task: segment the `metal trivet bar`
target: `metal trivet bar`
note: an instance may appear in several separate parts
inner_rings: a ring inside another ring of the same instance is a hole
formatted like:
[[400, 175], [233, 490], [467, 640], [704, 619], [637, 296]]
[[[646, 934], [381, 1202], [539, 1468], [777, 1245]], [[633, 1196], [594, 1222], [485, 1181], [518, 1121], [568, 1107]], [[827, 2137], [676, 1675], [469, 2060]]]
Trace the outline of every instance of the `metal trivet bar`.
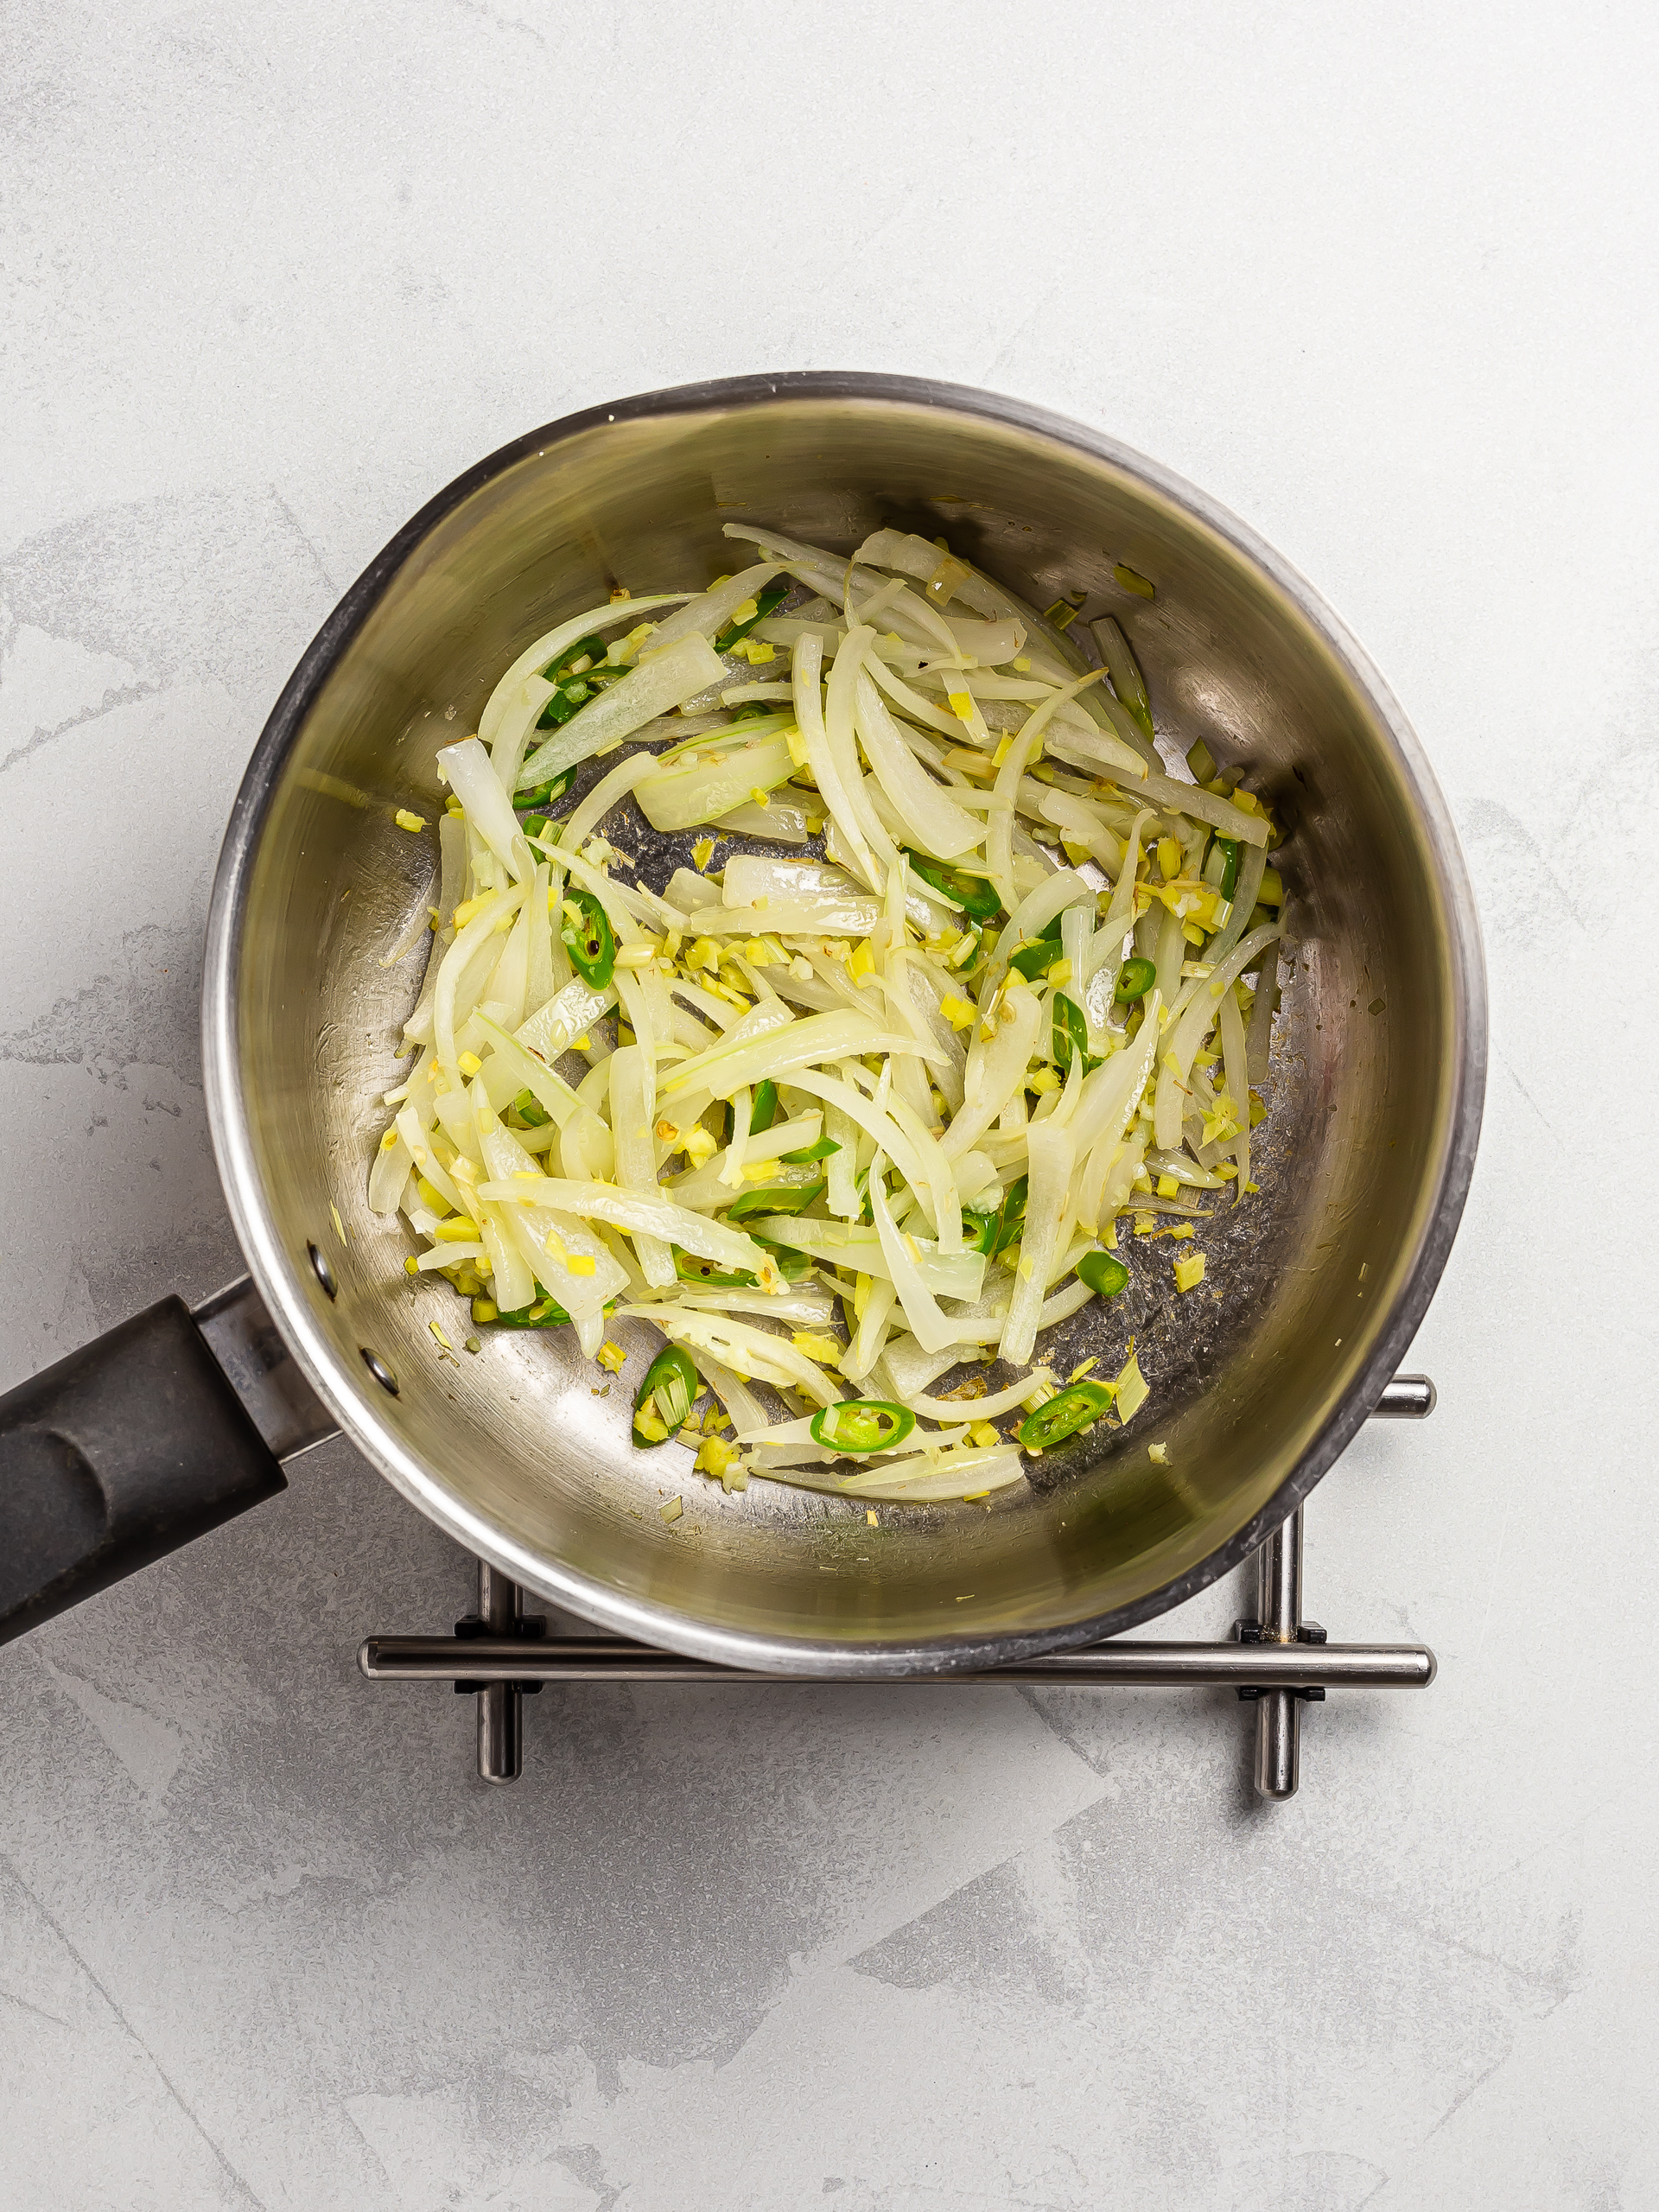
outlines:
[[[1332, 1644], [1322, 1626], [1302, 1618], [1303, 1510], [1300, 1506], [1257, 1553], [1257, 1616], [1236, 1622], [1230, 1643], [1178, 1643], [1121, 1639], [977, 1673], [850, 1678], [780, 1675], [721, 1667], [633, 1643], [605, 1637], [548, 1637], [543, 1619], [524, 1615], [521, 1589], [489, 1564], [479, 1563], [479, 1611], [457, 1623], [453, 1637], [369, 1637], [359, 1648], [359, 1666], [371, 1681], [451, 1681], [456, 1692], [477, 1694], [478, 1773], [489, 1783], [511, 1783], [522, 1770], [522, 1698], [549, 1682], [652, 1682], [768, 1685], [908, 1686], [1229, 1687], [1255, 1707], [1255, 1787], [1267, 1799], [1285, 1800], [1299, 1788], [1300, 1709], [1332, 1688], [1427, 1689], [1437, 1672], [1433, 1652], [1421, 1644]], [[1436, 1394], [1427, 1377], [1400, 1376], [1388, 1385], [1375, 1412], [1383, 1417], [1423, 1419], [1433, 1410]]]

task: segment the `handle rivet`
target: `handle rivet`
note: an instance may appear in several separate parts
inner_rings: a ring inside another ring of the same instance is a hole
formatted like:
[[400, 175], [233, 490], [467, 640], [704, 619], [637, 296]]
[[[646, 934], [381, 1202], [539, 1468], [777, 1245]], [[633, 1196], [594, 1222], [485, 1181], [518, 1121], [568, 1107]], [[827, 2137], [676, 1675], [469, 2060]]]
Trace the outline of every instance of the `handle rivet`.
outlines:
[[307, 1249], [313, 1270], [321, 1286], [332, 1302], [338, 1296], [338, 1285], [328, 1262], [315, 1242], [308, 1242]]
[[399, 1395], [399, 1384], [394, 1373], [373, 1350], [366, 1346], [359, 1346], [360, 1356], [372, 1376], [391, 1395]]

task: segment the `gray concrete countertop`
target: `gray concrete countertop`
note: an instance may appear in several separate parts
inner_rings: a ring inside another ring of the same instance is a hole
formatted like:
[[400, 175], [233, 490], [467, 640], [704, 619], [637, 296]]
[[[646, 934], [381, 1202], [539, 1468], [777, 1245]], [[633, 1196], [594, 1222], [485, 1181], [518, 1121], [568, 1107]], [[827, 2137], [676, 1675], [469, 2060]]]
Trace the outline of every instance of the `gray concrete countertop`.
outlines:
[[[1278, 1809], [1249, 1796], [1244, 1717], [1224, 1694], [795, 1690], [548, 1692], [527, 1708], [525, 1779], [492, 1793], [471, 1776], [468, 1707], [443, 1690], [370, 1689], [353, 1664], [366, 1630], [445, 1627], [469, 1602], [468, 1562], [338, 1442], [297, 1465], [289, 1496], [0, 1653], [0, 2206], [7, 2212], [296, 2208], [302, 2212], [920, 2212], [1655, 2206], [1652, 1561], [1655, 1555], [1654, 995], [1659, 526], [1651, 9], [1096, 9], [1058, 23], [1018, 9], [564, 8], [547, 0], [21, 3], [3, 35], [6, 293], [0, 511], [0, 1384], [10, 1384], [166, 1290], [198, 1299], [238, 1269], [202, 1113], [195, 1003], [206, 895], [231, 794], [281, 680], [346, 583], [432, 490], [520, 429], [624, 391], [772, 366], [885, 368], [995, 386], [1095, 423], [1185, 473], [1266, 533], [1351, 622], [1414, 717], [1464, 836], [1488, 931], [1494, 1046], [1484, 1142], [1463, 1234], [1412, 1358], [1441, 1390], [1428, 1426], [1367, 1432], [1309, 1507], [1308, 1609], [1344, 1636], [1427, 1639], [1442, 1666], [1427, 1697], [1334, 1696], [1306, 1726], [1302, 1795]], [[1164, 1632], [1218, 1633], [1240, 1599], [1218, 1587]]]

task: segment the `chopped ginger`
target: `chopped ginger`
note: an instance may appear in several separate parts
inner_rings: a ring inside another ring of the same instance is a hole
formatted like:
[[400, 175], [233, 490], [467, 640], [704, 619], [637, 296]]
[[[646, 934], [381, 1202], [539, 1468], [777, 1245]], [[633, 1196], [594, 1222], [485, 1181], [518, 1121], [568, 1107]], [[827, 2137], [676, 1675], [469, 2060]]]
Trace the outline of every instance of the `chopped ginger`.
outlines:
[[1133, 1348], [1126, 1363], [1116, 1379], [1115, 1386], [1115, 1402], [1121, 1420], [1127, 1424], [1149, 1395], [1149, 1389], [1139, 1368]]
[[710, 1436], [704, 1439], [699, 1449], [695, 1465], [696, 1470], [723, 1481], [739, 1455], [737, 1447], [715, 1436]]
[[807, 1330], [797, 1329], [792, 1332], [791, 1342], [796, 1348], [810, 1358], [833, 1366], [840, 1360], [843, 1348], [838, 1340], [825, 1334]]

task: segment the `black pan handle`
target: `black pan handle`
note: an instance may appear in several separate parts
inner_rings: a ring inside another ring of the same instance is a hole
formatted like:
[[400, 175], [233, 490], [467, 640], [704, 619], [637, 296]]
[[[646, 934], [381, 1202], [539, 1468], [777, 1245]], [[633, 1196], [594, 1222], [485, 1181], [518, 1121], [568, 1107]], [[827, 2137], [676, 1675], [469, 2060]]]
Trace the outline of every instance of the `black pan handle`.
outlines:
[[0, 1643], [13, 1638], [285, 1488], [280, 1461], [333, 1432], [335, 1425], [301, 1376], [251, 1284], [244, 1280], [195, 1311], [169, 1296], [0, 1397]]

